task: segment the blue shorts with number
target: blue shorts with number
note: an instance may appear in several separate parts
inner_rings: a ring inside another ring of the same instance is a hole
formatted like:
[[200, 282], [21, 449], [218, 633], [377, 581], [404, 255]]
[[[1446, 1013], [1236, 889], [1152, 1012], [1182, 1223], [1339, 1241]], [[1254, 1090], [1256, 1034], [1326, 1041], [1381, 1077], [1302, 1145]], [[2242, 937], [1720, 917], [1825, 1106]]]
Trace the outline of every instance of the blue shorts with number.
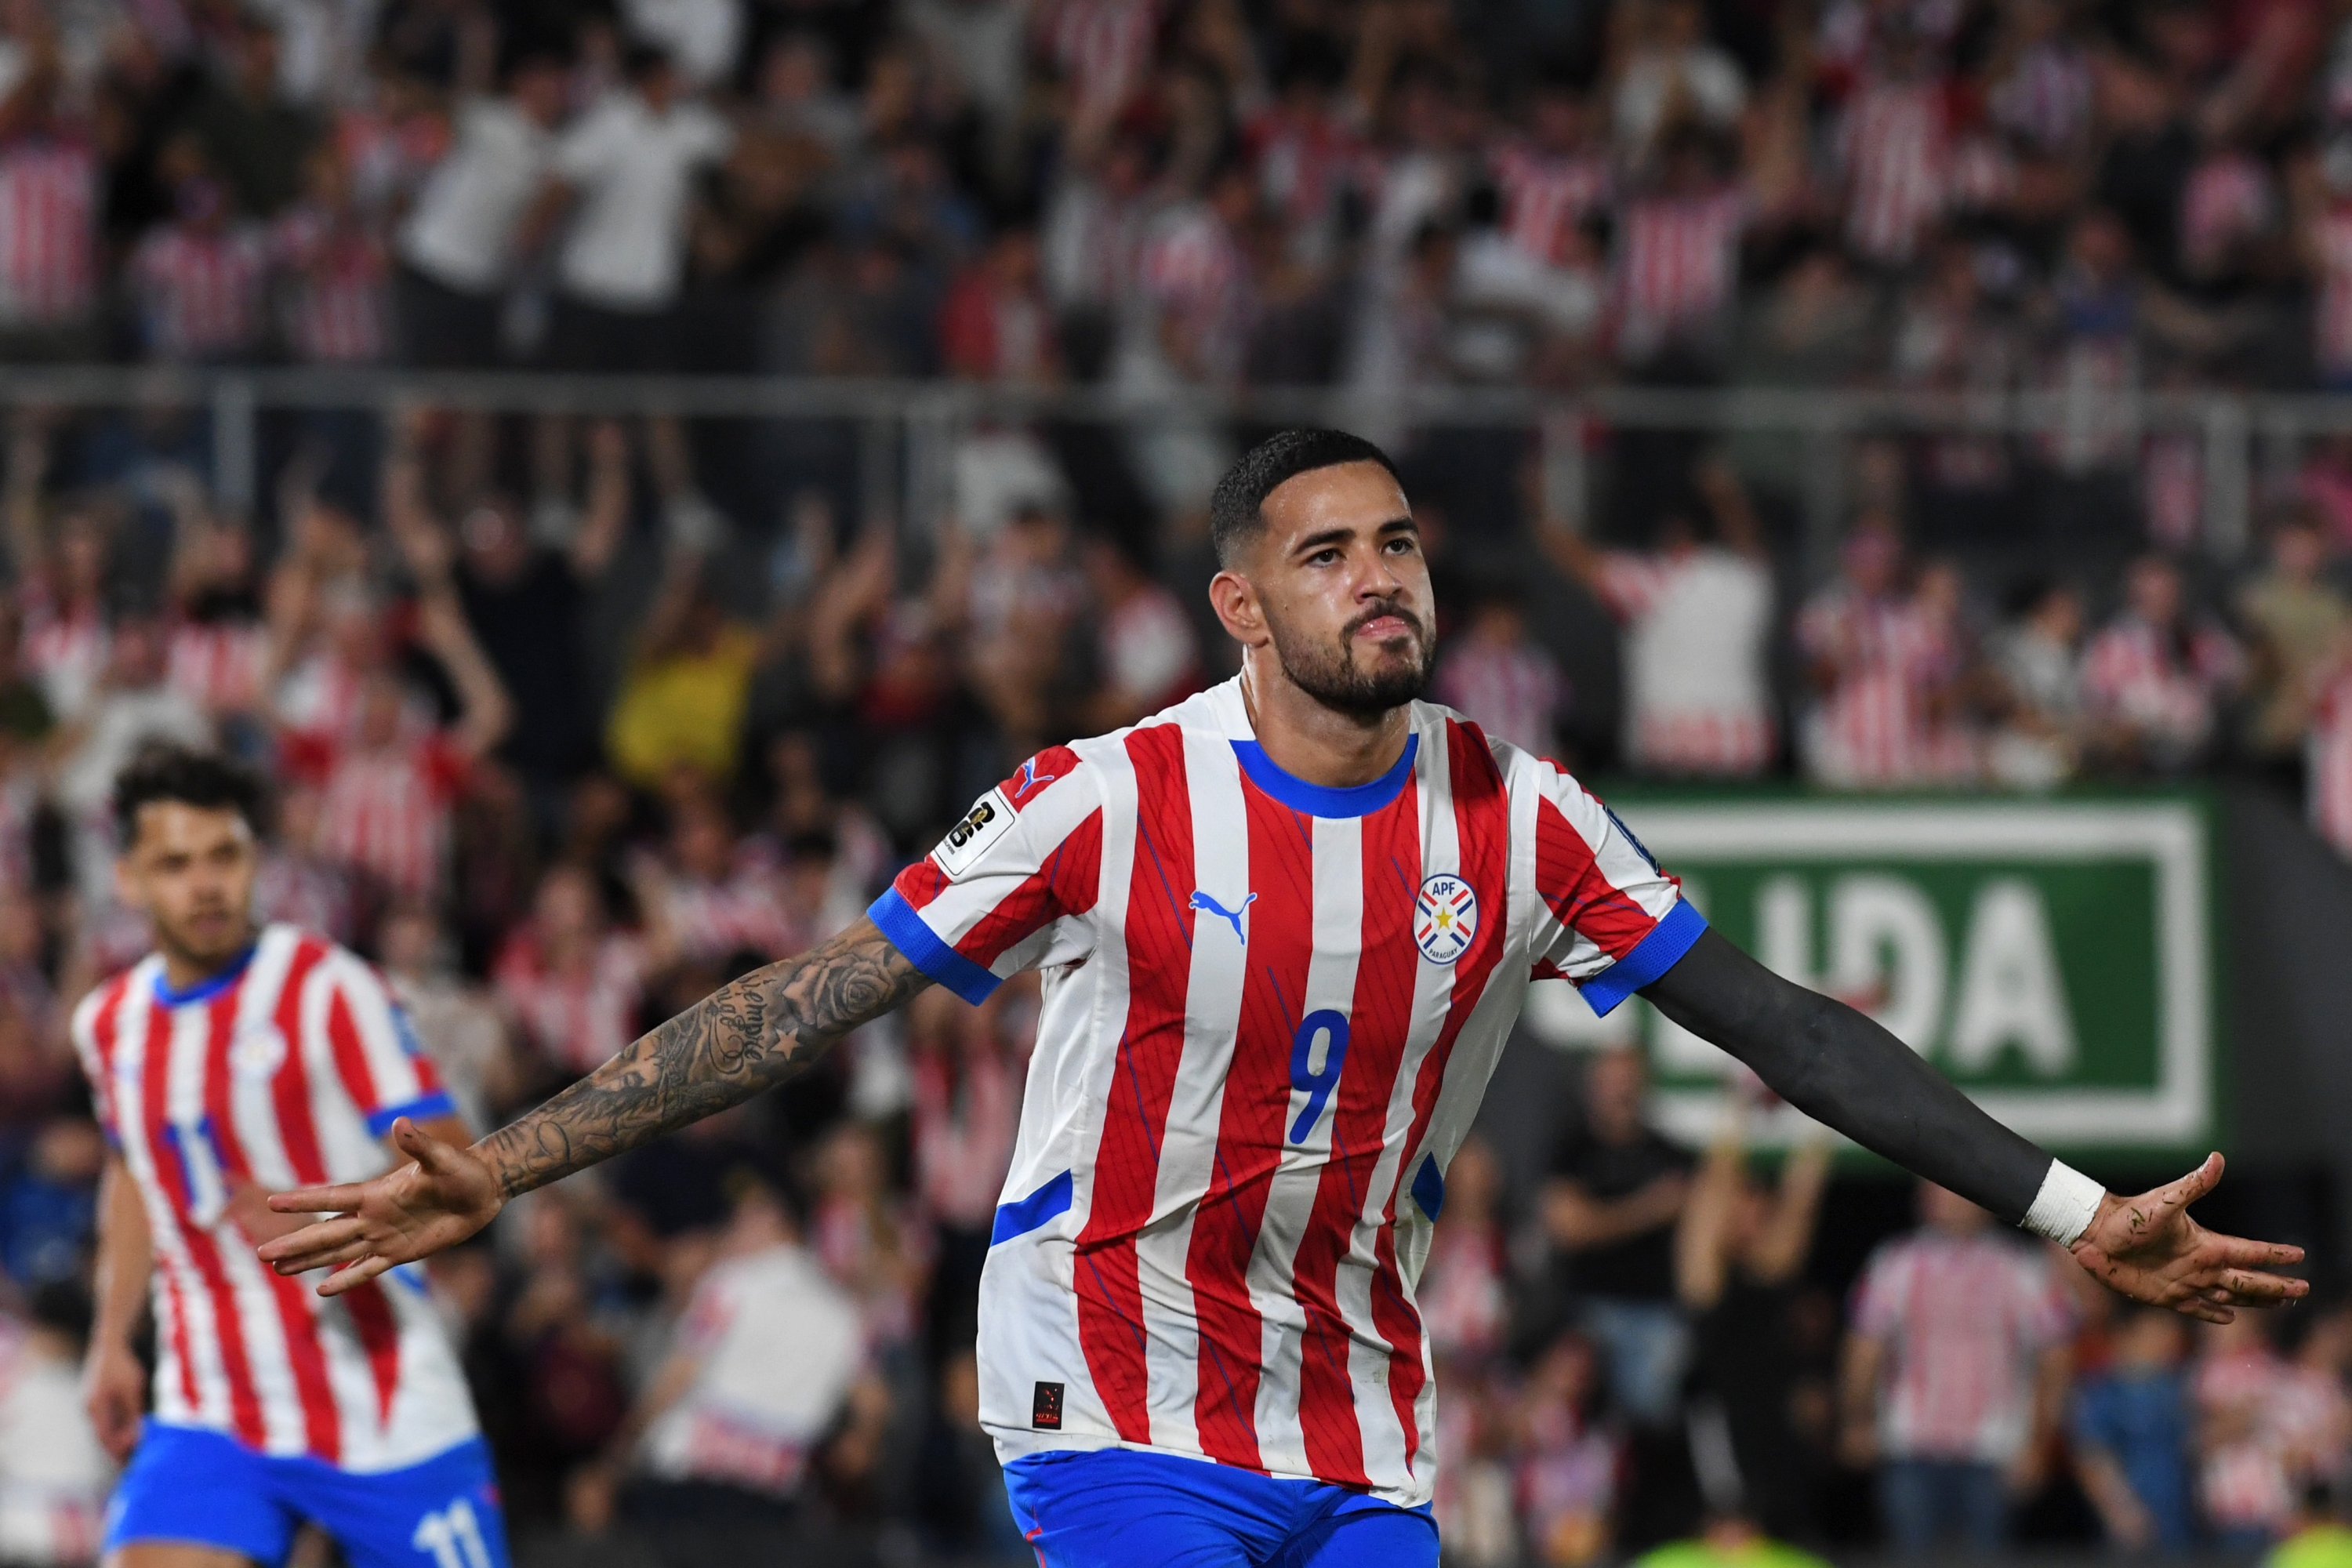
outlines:
[[268, 1568], [283, 1563], [299, 1523], [312, 1521], [336, 1540], [352, 1568], [509, 1568], [500, 1504], [488, 1448], [478, 1436], [404, 1469], [368, 1473], [347, 1472], [316, 1458], [266, 1456], [221, 1433], [150, 1421], [115, 1492], [108, 1514], [104, 1550], [142, 1541], [194, 1542], [234, 1551]]
[[1024, 1456], [1003, 1468], [1014, 1521], [1033, 1547], [1042, 1568], [1438, 1568], [1440, 1537], [1430, 1508], [1407, 1509], [1359, 1491], [1303, 1479], [1273, 1477], [1200, 1459], [1112, 1448]]

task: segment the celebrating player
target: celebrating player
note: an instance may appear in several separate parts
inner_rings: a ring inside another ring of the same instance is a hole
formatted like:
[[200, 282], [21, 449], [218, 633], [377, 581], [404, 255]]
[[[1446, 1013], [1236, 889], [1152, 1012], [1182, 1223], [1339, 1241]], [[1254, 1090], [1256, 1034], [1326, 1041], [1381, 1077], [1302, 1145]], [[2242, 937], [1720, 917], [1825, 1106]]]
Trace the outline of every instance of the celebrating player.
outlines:
[[1712, 931], [1624, 826], [1565, 773], [1418, 699], [1430, 669], [1434, 622], [1423, 543], [1389, 458], [1340, 432], [1294, 430], [1248, 452], [1213, 495], [1214, 609], [1245, 652], [1242, 675], [1122, 732], [1045, 751], [987, 795], [850, 929], [804, 955], [749, 974], [643, 1038], [582, 1082], [467, 1151], [396, 1124], [393, 1137], [417, 1163], [377, 1178], [272, 1196], [278, 1211], [336, 1214], [261, 1248], [281, 1271], [341, 1266], [319, 1289], [335, 1295], [478, 1231], [509, 1198], [743, 1100], [796, 1074], [840, 1036], [936, 982], [975, 1003], [1015, 970], [1043, 970], [1045, 999], [1017, 1144], [982, 1285], [982, 1403], [1021, 1523], [1046, 1564], [1435, 1564], [1430, 1351], [1412, 1298], [1445, 1180], [1531, 977], [1569, 981], [1601, 1013], [1635, 993], [1746, 1062], [1787, 1100], [1870, 1148], [2060, 1243], [2120, 1290], [2207, 1318], [2300, 1294], [2296, 1250], [2207, 1234], [2184, 1211], [2220, 1177], [2218, 1158], [2170, 1187], [2123, 1202], [1984, 1115], [1901, 1042], [1857, 1012], [1773, 975]]
[[[89, 1411], [102, 1442], [127, 1464], [104, 1538], [110, 1568], [227, 1568], [283, 1563], [298, 1523], [310, 1519], [336, 1538], [352, 1568], [502, 1568], [507, 1559], [492, 1470], [459, 1366], [419, 1282], [404, 1270], [329, 1300], [257, 1262], [252, 1248], [291, 1226], [264, 1204], [265, 1191], [376, 1174], [392, 1163], [379, 1140], [396, 1117], [412, 1135], [465, 1147], [469, 1138], [380, 978], [331, 941], [286, 925], [253, 926], [257, 785], [233, 764], [200, 752], [158, 748], [133, 761], [115, 784], [122, 898], [150, 916], [157, 951], [83, 1000], [72, 1033], [111, 1148], [101, 1189], [98, 1308], [85, 1374]], [[131, 1341], [150, 1293], [157, 1331], [152, 1416], [142, 1423], [146, 1381]]]

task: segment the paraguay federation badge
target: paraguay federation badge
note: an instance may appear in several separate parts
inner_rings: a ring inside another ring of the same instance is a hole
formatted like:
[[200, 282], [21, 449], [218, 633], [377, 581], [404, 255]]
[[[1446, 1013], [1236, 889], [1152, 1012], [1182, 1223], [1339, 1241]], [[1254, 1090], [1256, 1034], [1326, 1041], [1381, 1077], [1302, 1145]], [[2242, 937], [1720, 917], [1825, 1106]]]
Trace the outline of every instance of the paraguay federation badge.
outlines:
[[1478, 908], [1475, 892], [1466, 881], [1448, 872], [1429, 876], [1422, 884], [1416, 904], [1414, 931], [1417, 945], [1425, 958], [1437, 964], [1451, 965], [1470, 947], [1477, 931]]

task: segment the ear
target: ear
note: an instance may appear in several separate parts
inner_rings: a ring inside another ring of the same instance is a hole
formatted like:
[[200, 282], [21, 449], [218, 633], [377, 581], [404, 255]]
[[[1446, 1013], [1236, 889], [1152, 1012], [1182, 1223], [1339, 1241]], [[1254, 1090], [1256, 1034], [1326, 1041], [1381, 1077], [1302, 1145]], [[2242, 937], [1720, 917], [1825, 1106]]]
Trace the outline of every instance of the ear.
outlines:
[[1255, 585], [1241, 573], [1230, 569], [1219, 572], [1208, 586], [1212, 605], [1227, 634], [1246, 647], [1259, 647], [1270, 640]]

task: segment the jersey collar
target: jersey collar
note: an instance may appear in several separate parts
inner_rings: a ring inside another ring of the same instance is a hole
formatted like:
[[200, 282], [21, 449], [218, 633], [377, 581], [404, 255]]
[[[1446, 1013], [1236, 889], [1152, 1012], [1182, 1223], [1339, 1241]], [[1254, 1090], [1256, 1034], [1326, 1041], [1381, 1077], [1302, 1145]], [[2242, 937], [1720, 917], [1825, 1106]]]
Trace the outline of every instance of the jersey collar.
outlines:
[[1381, 777], [1356, 786], [1327, 786], [1312, 784], [1287, 773], [1272, 761], [1256, 740], [1232, 739], [1231, 744], [1243, 770], [1261, 790], [1296, 811], [1317, 817], [1338, 818], [1360, 817], [1379, 811], [1397, 798], [1412, 772], [1417, 756], [1419, 734], [1411, 731], [1398, 761]]
[[163, 970], [159, 966], [153, 984], [155, 1001], [166, 1008], [173, 1008], [211, 1000], [235, 984], [247, 967], [257, 946], [257, 942], [249, 944], [221, 970], [194, 984], [185, 989], [176, 991], [169, 985]]

